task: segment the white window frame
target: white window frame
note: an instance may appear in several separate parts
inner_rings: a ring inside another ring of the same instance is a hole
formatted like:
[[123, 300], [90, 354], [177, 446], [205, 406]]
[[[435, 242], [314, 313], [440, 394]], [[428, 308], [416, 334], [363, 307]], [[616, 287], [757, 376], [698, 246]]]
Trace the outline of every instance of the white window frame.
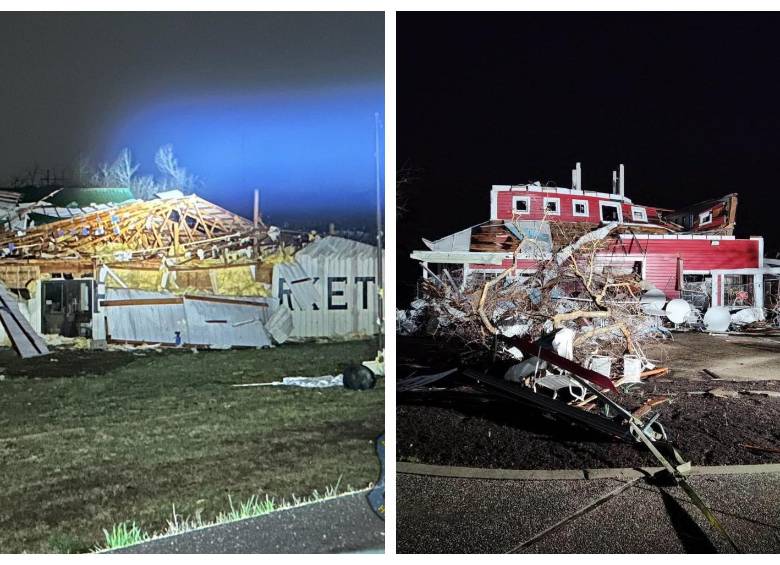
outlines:
[[623, 223], [622, 211], [622, 207], [619, 203], [610, 201], [599, 201], [599, 213], [601, 221], [605, 222], [603, 215], [603, 210], [604, 206], [612, 207], [616, 209], [618, 213], [618, 223]]
[[[589, 203], [587, 200], [577, 199], [572, 199], [572, 212], [573, 216], [578, 217], [589, 217]], [[584, 207], [584, 213], [578, 213], [576, 210], [576, 206], [581, 203]]]
[[[556, 197], [544, 197], [543, 202], [543, 213], [550, 215], [561, 215], [561, 199]], [[547, 208], [548, 203], [555, 202], [556, 206], [556, 211], [549, 211]]]
[[[638, 206], [632, 206], [632, 221], [648, 222], [647, 213], [645, 208]], [[637, 212], [642, 217], [636, 218]]]
[[[527, 215], [531, 213], [531, 207], [530, 196], [512, 196], [512, 214]], [[516, 203], [521, 200], [526, 202], [526, 211], [521, 211], [517, 209]]]
[[[701, 226], [711, 224], [713, 220], [712, 214], [712, 210], [708, 210], [708, 211], [700, 213], [699, 214], [699, 225]], [[702, 220], [708, 216], [709, 216], [708, 220], [706, 222]]]

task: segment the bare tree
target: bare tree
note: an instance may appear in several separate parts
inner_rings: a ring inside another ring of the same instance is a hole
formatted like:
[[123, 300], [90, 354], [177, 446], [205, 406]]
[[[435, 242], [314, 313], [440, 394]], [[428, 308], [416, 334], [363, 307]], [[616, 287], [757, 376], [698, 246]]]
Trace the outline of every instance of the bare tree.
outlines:
[[160, 191], [152, 175], [145, 175], [143, 176], [132, 178], [131, 183], [129, 187], [135, 196], [138, 198], [146, 200], [152, 198], [155, 193]]
[[138, 176], [138, 172], [140, 165], [134, 162], [131, 151], [127, 148], [123, 148], [112, 163], [100, 163], [94, 168], [86, 157], [81, 157], [75, 167], [75, 176], [78, 183], [84, 186], [107, 187], [125, 187], [130, 189], [136, 198], [147, 199], [153, 197], [155, 193], [167, 190], [178, 189], [185, 193], [192, 193], [199, 182], [196, 177], [188, 172], [186, 168], [180, 165], [173, 152], [173, 146], [169, 144], [159, 148], [155, 156], [155, 163], [162, 176], [156, 178], [152, 175]]
[[73, 167], [73, 181], [80, 186], [90, 186], [92, 182], [92, 178], [95, 171], [93, 166], [88, 156], [81, 153]]
[[139, 168], [139, 164], [133, 164], [132, 155], [128, 148], [124, 148], [112, 164], [110, 170], [112, 181], [116, 182], [116, 186], [125, 187], [131, 187], [133, 176]]
[[194, 191], [197, 181], [196, 177], [188, 172], [186, 168], [180, 165], [174, 154], [172, 145], [168, 144], [159, 148], [155, 156], [155, 162], [159, 170], [163, 175], [163, 179], [158, 183], [165, 189], [178, 189], [185, 193], [190, 193]]
[[132, 154], [128, 148], [124, 148], [120, 152], [116, 159], [111, 163], [101, 163], [91, 177], [92, 184], [99, 187], [131, 187], [133, 176], [139, 168], [138, 164], [133, 163]]

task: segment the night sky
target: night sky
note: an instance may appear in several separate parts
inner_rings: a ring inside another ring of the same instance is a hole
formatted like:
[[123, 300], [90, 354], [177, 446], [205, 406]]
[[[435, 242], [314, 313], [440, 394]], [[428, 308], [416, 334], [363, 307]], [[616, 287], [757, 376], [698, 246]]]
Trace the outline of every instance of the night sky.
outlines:
[[384, 113], [384, 13], [258, 13], [4, 14], [0, 19], [0, 179], [21, 175], [35, 163], [44, 169], [69, 167], [84, 153], [97, 162], [113, 159], [122, 147], [130, 147], [144, 174], [155, 172], [153, 154], [160, 145], [172, 143], [180, 162], [201, 179], [200, 195], [251, 218], [253, 188], [260, 188], [263, 211], [278, 221], [304, 216], [341, 218], [349, 216], [375, 217], [374, 112]]
[[778, 249], [780, 190], [780, 49], [775, 38], [780, 19], [777, 14], [398, 14], [397, 66], [398, 168], [409, 181], [401, 185], [397, 256], [399, 306], [411, 300], [420, 267], [408, 257], [411, 250], [424, 248], [419, 238], [435, 239], [489, 219], [489, 186], [541, 180], [569, 187], [575, 161], [583, 162], [583, 189], [611, 191], [611, 172], [620, 162], [626, 165], [626, 195], [637, 203], [673, 208], [735, 192], [740, 193], [735, 236], [764, 235], [768, 257]]

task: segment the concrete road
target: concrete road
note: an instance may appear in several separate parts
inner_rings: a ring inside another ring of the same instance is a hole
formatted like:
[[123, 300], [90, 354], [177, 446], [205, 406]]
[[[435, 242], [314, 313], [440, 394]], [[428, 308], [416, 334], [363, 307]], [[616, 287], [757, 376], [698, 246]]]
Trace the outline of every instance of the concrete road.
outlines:
[[[698, 553], [733, 552], [731, 546], [707, 521], [679, 486], [655, 486], [645, 478], [627, 487], [629, 479], [533, 480], [511, 480], [428, 476], [398, 473], [397, 478], [397, 552], [402, 553], [450, 552], [455, 553]], [[742, 553], [780, 553], [780, 472], [755, 474], [694, 475], [689, 482], [714, 512]], [[593, 502], [605, 500], [592, 508]]]
[[708, 369], [723, 379], [742, 381], [769, 380], [780, 380], [780, 337], [721, 335], [713, 335], [697, 332], [674, 332], [672, 340], [648, 344], [644, 351], [647, 357], [658, 361], [657, 366], [667, 366], [672, 368], [674, 378], [703, 379], [702, 369]]
[[155, 540], [118, 550], [113, 553], [245, 553], [321, 553], [384, 552], [384, 521], [373, 512], [366, 498], [367, 491], [295, 508], [279, 511], [255, 518], [214, 526]]

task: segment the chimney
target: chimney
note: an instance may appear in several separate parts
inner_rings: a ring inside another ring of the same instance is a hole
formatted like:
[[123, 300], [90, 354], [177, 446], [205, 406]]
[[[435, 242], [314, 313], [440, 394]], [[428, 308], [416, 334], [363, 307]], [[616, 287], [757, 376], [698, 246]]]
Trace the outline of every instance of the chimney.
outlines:
[[617, 186], [617, 172], [613, 170], [612, 173], [612, 195], [617, 194], [618, 187]]
[[619, 168], [619, 193], [622, 200], [625, 196], [625, 178], [624, 165], [620, 163]]
[[582, 178], [581, 163], [577, 161], [575, 170], [576, 172], [576, 189], [580, 191], [582, 190]]
[[576, 191], [577, 185], [577, 173], [576, 169], [572, 169], [572, 189]]

